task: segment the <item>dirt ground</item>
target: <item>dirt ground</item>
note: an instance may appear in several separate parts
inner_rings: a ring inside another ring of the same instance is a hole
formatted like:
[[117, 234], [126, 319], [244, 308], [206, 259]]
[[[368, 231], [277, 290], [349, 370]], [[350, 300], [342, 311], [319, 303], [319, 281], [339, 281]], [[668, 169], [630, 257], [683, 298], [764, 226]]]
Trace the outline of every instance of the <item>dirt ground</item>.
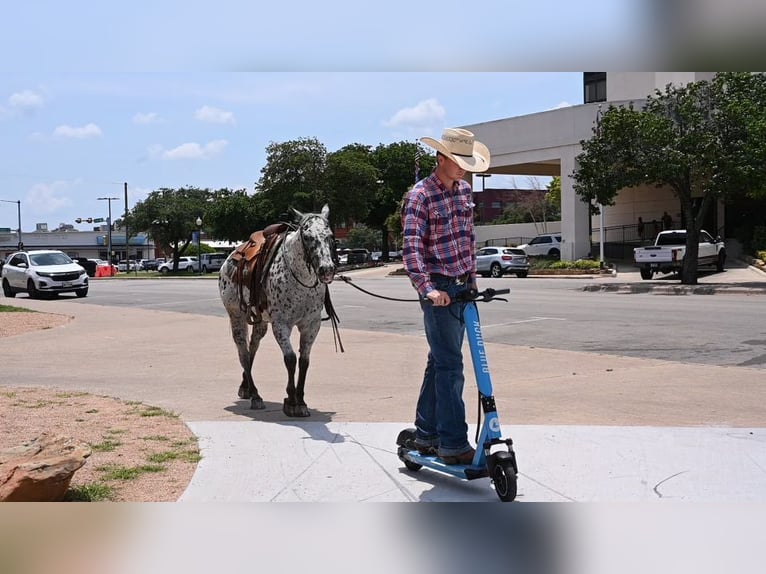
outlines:
[[[75, 492], [98, 492], [108, 500], [123, 502], [161, 502], [177, 500], [189, 483], [199, 461], [199, 452], [196, 438], [183, 421], [174, 414], [143, 403], [121, 401], [111, 397], [61, 391], [52, 388], [0, 388], [0, 449], [19, 445], [47, 432], [63, 435], [90, 444], [92, 452], [85, 465], [75, 473], [69, 490]], [[70, 321], [71, 317], [42, 313], [18, 312], [2, 312], [0, 316], [0, 337], [11, 337], [37, 330], [55, 328]]]

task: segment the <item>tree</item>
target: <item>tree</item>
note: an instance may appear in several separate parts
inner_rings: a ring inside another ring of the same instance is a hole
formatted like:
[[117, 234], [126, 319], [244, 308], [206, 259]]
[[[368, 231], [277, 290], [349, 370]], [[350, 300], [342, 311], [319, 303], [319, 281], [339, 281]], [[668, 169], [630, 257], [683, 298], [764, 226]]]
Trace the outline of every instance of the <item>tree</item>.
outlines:
[[376, 167], [372, 163], [371, 147], [360, 144], [350, 144], [333, 153], [328, 154], [326, 171], [324, 175], [323, 189], [327, 190], [326, 199], [330, 209], [330, 217], [333, 224], [343, 221], [352, 222], [362, 221], [366, 219], [377, 190], [378, 173]]
[[214, 238], [233, 242], [244, 242], [252, 232], [263, 228], [272, 222], [263, 217], [256, 198], [250, 195], [243, 189], [234, 191], [224, 188], [214, 192], [203, 217], [205, 230]]
[[305, 212], [318, 212], [328, 199], [327, 190], [324, 186], [327, 161], [327, 151], [324, 145], [315, 138], [299, 138], [301, 139], [278, 143], [272, 142], [266, 147], [267, 155], [266, 165], [260, 170], [262, 175], [256, 185], [257, 204], [269, 211], [260, 214], [267, 220], [278, 221], [292, 208]]
[[369, 226], [380, 230], [382, 235], [382, 259], [387, 262], [388, 258], [390, 240], [389, 231], [395, 230], [398, 234], [401, 230], [401, 222], [391, 229], [389, 216], [398, 215], [402, 198], [407, 191], [415, 182], [416, 158], [418, 163], [418, 180], [430, 174], [436, 164], [435, 155], [429, 155], [421, 144], [402, 141], [386, 145], [380, 144], [373, 150], [373, 162], [378, 171], [379, 181], [378, 189], [366, 221]]
[[585, 201], [611, 205], [620, 189], [646, 184], [669, 188], [678, 199], [686, 229], [686, 254], [681, 274], [682, 284], [697, 284], [697, 264], [699, 233], [709, 208], [715, 201], [737, 196], [766, 197], [766, 76], [756, 73], [718, 73], [711, 81], [700, 81], [680, 87], [671, 85], [649, 97], [641, 110], [635, 110], [632, 104], [627, 107], [610, 106], [597, 123], [592, 139], [580, 142], [584, 150], [578, 157], [578, 166], [573, 174], [575, 191]]
[[198, 230], [196, 219], [201, 216], [204, 221], [208, 200], [213, 196], [209, 190], [191, 187], [177, 189], [163, 188], [151, 192], [146, 199], [137, 203], [128, 215], [127, 222], [131, 229], [144, 229], [157, 245], [168, 247], [172, 251], [173, 270], [177, 272], [178, 257], [184, 254], [192, 241], [192, 234]]

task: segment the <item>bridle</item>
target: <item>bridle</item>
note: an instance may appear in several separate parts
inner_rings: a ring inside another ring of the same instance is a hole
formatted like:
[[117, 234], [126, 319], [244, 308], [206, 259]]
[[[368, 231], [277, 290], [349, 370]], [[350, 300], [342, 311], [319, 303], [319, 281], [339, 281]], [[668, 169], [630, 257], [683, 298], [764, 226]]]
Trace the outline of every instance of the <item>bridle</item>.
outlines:
[[[317, 218], [322, 218], [322, 216], [317, 214], [308, 214], [303, 217], [297, 226], [288, 224], [298, 235], [303, 253], [303, 258], [308, 271], [313, 273], [315, 280], [314, 285], [307, 285], [296, 275], [291, 265], [287, 263], [285, 247], [286, 242], [282, 241], [283, 260], [285, 260], [285, 264], [294, 279], [303, 287], [309, 289], [313, 289], [317, 287], [319, 283], [319, 275], [318, 271], [314, 266], [311, 260], [310, 252], [306, 244], [306, 240], [304, 236], [304, 230], [308, 222]], [[334, 246], [334, 241], [332, 231], [330, 234], [330, 244]]]

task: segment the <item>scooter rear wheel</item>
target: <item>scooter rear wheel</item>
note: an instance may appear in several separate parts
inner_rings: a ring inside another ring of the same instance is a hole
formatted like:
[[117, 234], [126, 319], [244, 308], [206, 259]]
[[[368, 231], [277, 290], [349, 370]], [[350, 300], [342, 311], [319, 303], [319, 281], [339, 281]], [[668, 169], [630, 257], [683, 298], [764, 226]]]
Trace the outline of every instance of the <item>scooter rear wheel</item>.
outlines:
[[403, 460], [403, 461], [406, 468], [411, 471], [419, 471], [422, 467], [422, 465], [411, 461], [406, 459]]

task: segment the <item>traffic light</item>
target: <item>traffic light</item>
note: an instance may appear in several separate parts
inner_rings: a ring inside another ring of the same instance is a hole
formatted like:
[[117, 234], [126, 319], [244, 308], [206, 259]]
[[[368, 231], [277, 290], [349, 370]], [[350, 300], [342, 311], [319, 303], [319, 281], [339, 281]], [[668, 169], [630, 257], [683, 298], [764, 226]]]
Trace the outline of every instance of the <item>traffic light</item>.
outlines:
[[79, 224], [82, 223], [82, 218], [77, 218], [76, 217], [75, 222]]

